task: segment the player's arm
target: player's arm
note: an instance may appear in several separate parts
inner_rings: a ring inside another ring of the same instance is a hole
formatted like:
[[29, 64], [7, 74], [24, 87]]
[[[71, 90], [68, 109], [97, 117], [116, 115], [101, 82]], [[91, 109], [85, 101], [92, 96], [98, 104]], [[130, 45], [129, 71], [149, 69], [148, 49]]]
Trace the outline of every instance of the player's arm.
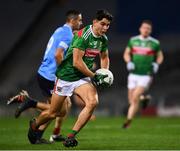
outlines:
[[131, 52], [129, 47], [125, 47], [127, 48], [125, 49], [123, 57], [125, 62], [127, 63], [131, 61]]
[[125, 62], [126, 62], [127, 65], [126, 66], [128, 71], [131, 71], [135, 69], [135, 65], [131, 60], [131, 51], [130, 47], [126, 47], [126, 49], [125, 49], [123, 57]]
[[58, 66], [59, 65], [60, 65], [64, 58], [64, 52], [67, 51], [67, 50], [69, 46], [68, 44], [71, 42], [71, 39], [66, 35], [65, 34], [59, 43], [55, 53], [55, 58]]
[[157, 52], [156, 63], [160, 65], [160, 63], [161, 65], [164, 59], [163, 52], [161, 50]]
[[109, 69], [109, 56], [108, 51], [104, 51], [100, 53], [100, 56], [101, 68], [104, 68]]
[[156, 51], [157, 49], [156, 54], [155, 58], [156, 56], [156, 58], [154, 62], [152, 63], [153, 69], [153, 73], [156, 74], [157, 73], [159, 69], [159, 65], [161, 65], [164, 59], [163, 53], [161, 49], [160, 48], [160, 43], [158, 43], [157, 47]]
[[60, 65], [62, 61], [64, 56], [64, 49], [62, 48], [57, 48], [55, 54], [56, 63], [59, 65], [59, 63]]
[[93, 78], [95, 74], [90, 70], [88, 68], [84, 62], [83, 59], [83, 57], [85, 53], [85, 51], [80, 50], [82, 49], [74, 48], [73, 51], [73, 66], [79, 70], [81, 72], [88, 77], [89, 77]]
[[162, 63], [164, 59], [163, 54], [161, 50], [159, 50], [156, 55], [156, 59], [155, 62], [152, 63], [154, 75], [155, 74], [157, 73], [159, 69], [159, 65], [162, 64]]

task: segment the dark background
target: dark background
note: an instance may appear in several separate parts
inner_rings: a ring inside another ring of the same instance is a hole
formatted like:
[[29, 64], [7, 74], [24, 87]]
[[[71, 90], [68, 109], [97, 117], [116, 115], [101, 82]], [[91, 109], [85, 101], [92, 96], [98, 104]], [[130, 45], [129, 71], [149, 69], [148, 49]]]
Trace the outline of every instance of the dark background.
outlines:
[[[26, 0], [1, 0], [0, 3], [0, 115], [10, 115], [14, 110], [14, 106], [7, 112], [6, 100], [17, 93], [22, 89], [28, 90], [32, 96], [38, 99], [42, 99], [41, 91], [39, 89], [36, 82], [36, 73], [41, 61], [49, 38], [56, 28], [63, 25], [65, 21], [64, 15], [68, 9], [77, 9], [82, 12], [84, 25], [90, 24], [97, 9], [107, 9], [113, 14], [114, 20], [107, 34], [109, 38], [109, 48], [111, 63], [110, 69], [113, 73], [115, 78], [113, 86], [109, 89], [105, 90], [99, 92], [100, 97], [99, 99], [100, 103], [96, 113], [100, 115], [118, 115], [122, 114], [126, 111], [127, 101], [127, 92], [126, 83], [127, 73], [125, 64], [122, 57], [125, 48], [129, 38], [138, 34], [138, 29], [140, 24], [143, 19], [150, 19], [153, 23], [153, 32], [152, 36], [160, 40], [162, 49], [164, 53], [165, 57], [164, 63], [160, 67], [159, 74], [155, 75], [153, 84], [149, 92], [152, 96], [152, 100], [149, 107], [143, 114], [164, 116], [179, 115], [180, 105], [180, 16], [180, 9], [179, 11], [180, 1], [176, 0], [151, 0], [147, 1], [141, 0], [125, 0], [110, 0], [112, 1], [98, 0], [85, 1], [83, 0]], [[73, 104], [72, 111], [76, 111], [77, 106]]]

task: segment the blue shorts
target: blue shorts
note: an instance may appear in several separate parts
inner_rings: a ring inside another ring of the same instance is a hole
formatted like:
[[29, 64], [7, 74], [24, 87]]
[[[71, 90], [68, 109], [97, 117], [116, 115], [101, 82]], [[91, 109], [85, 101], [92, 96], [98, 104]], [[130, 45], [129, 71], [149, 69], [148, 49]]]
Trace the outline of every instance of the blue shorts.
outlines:
[[52, 94], [54, 87], [54, 81], [51, 81], [45, 78], [38, 73], [37, 75], [37, 79], [39, 87], [41, 88], [42, 94], [46, 97], [51, 97], [52, 95]]

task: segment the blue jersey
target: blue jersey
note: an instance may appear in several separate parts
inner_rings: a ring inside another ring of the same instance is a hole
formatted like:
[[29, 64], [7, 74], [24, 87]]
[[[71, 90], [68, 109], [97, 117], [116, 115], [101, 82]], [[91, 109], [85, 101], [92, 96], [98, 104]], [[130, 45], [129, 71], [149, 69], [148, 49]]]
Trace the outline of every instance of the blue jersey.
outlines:
[[55, 57], [55, 53], [57, 48], [63, 48], [64, 50], [64, 56], [66, 53], [66, 51], [68, 47], [69, 47], [72, 40], [73, 36], [72, 28], [69, 25], [65, 24], [64, 26], [60, 27], [54, 32], [49, 41], [47, 45], [47, 46], [42, 63], [39, 68], [38, 71], [38, 73], [46, 79], [51, 81], [55, 81], [56, 75], [55, 77], [56, 68], [57, 70], [57, 65]]

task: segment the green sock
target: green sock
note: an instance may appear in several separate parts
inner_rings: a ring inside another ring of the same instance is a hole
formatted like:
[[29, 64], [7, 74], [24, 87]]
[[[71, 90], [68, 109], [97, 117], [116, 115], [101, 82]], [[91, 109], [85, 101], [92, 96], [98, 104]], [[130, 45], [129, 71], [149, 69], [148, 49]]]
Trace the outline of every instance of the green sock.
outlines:
[[71, 130], [71, 131], [68, 135], [68, 137], [75, 137], [78, 133], [79, 132], [75, 130]]

